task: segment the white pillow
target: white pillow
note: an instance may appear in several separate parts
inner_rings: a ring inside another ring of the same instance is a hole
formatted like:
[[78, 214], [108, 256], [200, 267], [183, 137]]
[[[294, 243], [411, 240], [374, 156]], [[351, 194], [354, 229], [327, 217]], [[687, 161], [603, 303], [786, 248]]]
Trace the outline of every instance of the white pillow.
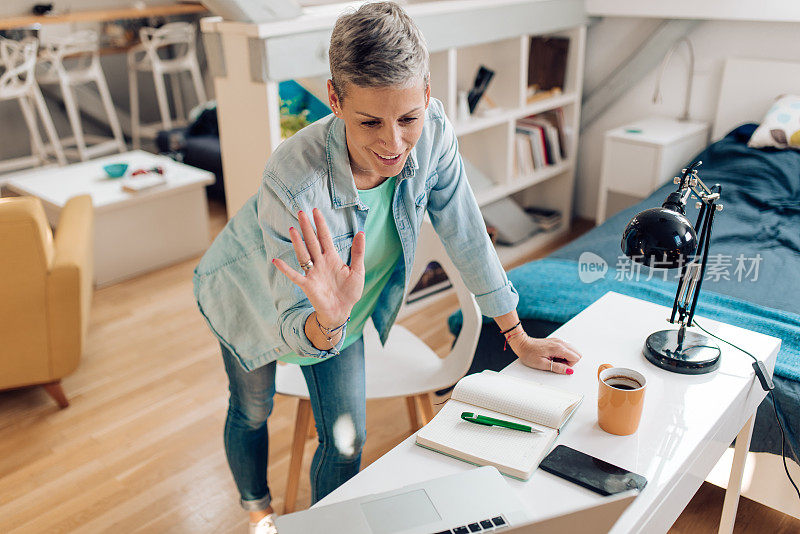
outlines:
[[782, 149], [789, 148], [800, 149], [800, 95], [781, 95], [767, 113], [759, 126], [752, 135], [748, 143], [749, 147], [757, 148], [770, 147]]

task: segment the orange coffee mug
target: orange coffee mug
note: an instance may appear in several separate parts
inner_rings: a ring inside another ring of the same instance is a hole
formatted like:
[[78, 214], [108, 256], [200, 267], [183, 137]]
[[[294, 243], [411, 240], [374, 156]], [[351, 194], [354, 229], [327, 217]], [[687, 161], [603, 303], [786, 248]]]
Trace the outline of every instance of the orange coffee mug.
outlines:
[[606, 432], [617, 435], [631, 435], [637, 431], [641, 417], [646, 386], [646, 379], [642, 374], [631, 369], [613, 366], [609, 364], [601, 364], [598, 369], [599, 390], [598, 395], [598, 424]]

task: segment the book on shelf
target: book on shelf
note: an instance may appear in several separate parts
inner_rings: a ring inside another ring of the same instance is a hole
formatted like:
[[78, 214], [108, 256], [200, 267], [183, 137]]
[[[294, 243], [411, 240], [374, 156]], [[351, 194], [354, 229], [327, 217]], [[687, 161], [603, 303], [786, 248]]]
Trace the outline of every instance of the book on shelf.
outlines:
[[535, 207], [527, 207], [523, 209], [536, 223], [541, 231], [550, 231], [558, 227], [562, 221], [562, 216], [560, 211], [547, 208]]
[[533, 143], [529, 134], [525, 131], [517, 130], [515, 135], [516, 151], [516, 157], [515, 161], [518, 173], [524, 175], [531, 174], [535, 169], [533, 150]]
[[558, 109], [548, 111], [542, 114], [546, 118], [548, 118], [554, 122], [558, 130], [561, 153], [563, 158], [567, 159], [567, 133], [569, 129], [565, 121], [563, 108], [556, 108]]
[[[421, 446], [476, 465], [492, 465], [505, 475], [527, 480], [551, 448], [564, 426], [575, 412], [583, 399], [583, 395], [491, 371], [484, 371], [463, 377], [456, 385], [451, 397], [436, 416], [416, 434], [416, 443]], [[528, 432], [495, 426], [484, 426], [461, 419], [463, 411], [529, 426], [539, 432]]]
[[[551, 112], [534, 115], [520, 119], [516, 123], [517, 166], [520, 173], [525, 173], [540, 169], [545, 166], [561, 163], [565, 160], [566, 154], [564, 149], [563, 118], [563, 112], [560, 108]], [[527, 136], [527, 140], [530, 145], [530, 152], [520, 139]]]
[[563, 161], [561, 154], [561, 145], [560, 138], [557, 127], [546, 118], [537, 116], [527, 117], [518, 121], [518, 126], [532, 128], [536, 128], [544, 134], [545, 144], [544, 142], [546, 158], [549, 163], [554, 164]]
[[521, 156], [530, 163], [523, 167], [532, 170], [537, 170], [543, 167], [547, 164], [545, 141], [543, 131], [539, 126], [523, 125], [518, 122], [516, 130], [517, 135], [523, 136], [530, 149], [526, 148]]
[[567, 145], [566, 135], [567, 129], [565, 122], [563, 108], [556, 108], [556, 109], [543, 112], [533, 116], [540, 120], [547, 122], [556, 128], [558, 136], [560, 153], [562, 159], [567, 159], [567, 153], [566, 151]]

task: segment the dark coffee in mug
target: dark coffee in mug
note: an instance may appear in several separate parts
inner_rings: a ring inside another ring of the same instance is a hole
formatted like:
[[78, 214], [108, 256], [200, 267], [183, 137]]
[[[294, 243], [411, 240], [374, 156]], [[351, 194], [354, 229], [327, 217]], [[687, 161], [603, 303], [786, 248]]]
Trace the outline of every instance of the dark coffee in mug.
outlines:
[[633, 390], [641, 388], [642, 386], [639, 382], [631, 377], [622, 375], [617, 375], [606, 378], [604, 381], [607, 385], [616, 389], [625, 390]]

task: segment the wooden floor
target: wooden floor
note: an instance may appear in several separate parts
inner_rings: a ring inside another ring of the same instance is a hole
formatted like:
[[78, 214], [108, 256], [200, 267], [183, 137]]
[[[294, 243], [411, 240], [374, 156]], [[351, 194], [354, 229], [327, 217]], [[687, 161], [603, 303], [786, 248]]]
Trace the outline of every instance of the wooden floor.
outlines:
[[[78, 370], [62, 382], [72, 406], [60, 411], [40, 387], [0, 392], [0, 532], [54, 533], [65, 532], [247, 532], [246, 516], [238, 507], [238, 496], [226, 463], [222, 443], [222, 431], [227, 405], [227, 381], [216, 344], [196, 308], [190, 278], [197, 258], [96, 292], [86, 350]], [[410, 426], [387, 423], [408, 420], [403, 399], [368, 402], [368, 437], [362, 465], [368, 465], [410, 434]], [[296, 401], [278, 397], [270, 421], [270, 477], [277, 510], [281, 510]], [[671, 531], [677, 533], [715, 532], [722, 503], [722, 490], [705, 483]], [[453, 297], [403, 323], [444, 355], [451, 342], [444, 319], [457, 306]], [[744, 498], [740, 505], [736, 532], [798, 532], [798, 522]], [[220, 205], [212, 204], [212, 233], [218, 232], [226, 219]], [[307, 507], [310, 498], [307, 477], [302, 478], [298, 506]], [[314, 448], [310, 442], [305, 455], [306, 469]], [[589, 227], [579, 223], [578, 232]]]

